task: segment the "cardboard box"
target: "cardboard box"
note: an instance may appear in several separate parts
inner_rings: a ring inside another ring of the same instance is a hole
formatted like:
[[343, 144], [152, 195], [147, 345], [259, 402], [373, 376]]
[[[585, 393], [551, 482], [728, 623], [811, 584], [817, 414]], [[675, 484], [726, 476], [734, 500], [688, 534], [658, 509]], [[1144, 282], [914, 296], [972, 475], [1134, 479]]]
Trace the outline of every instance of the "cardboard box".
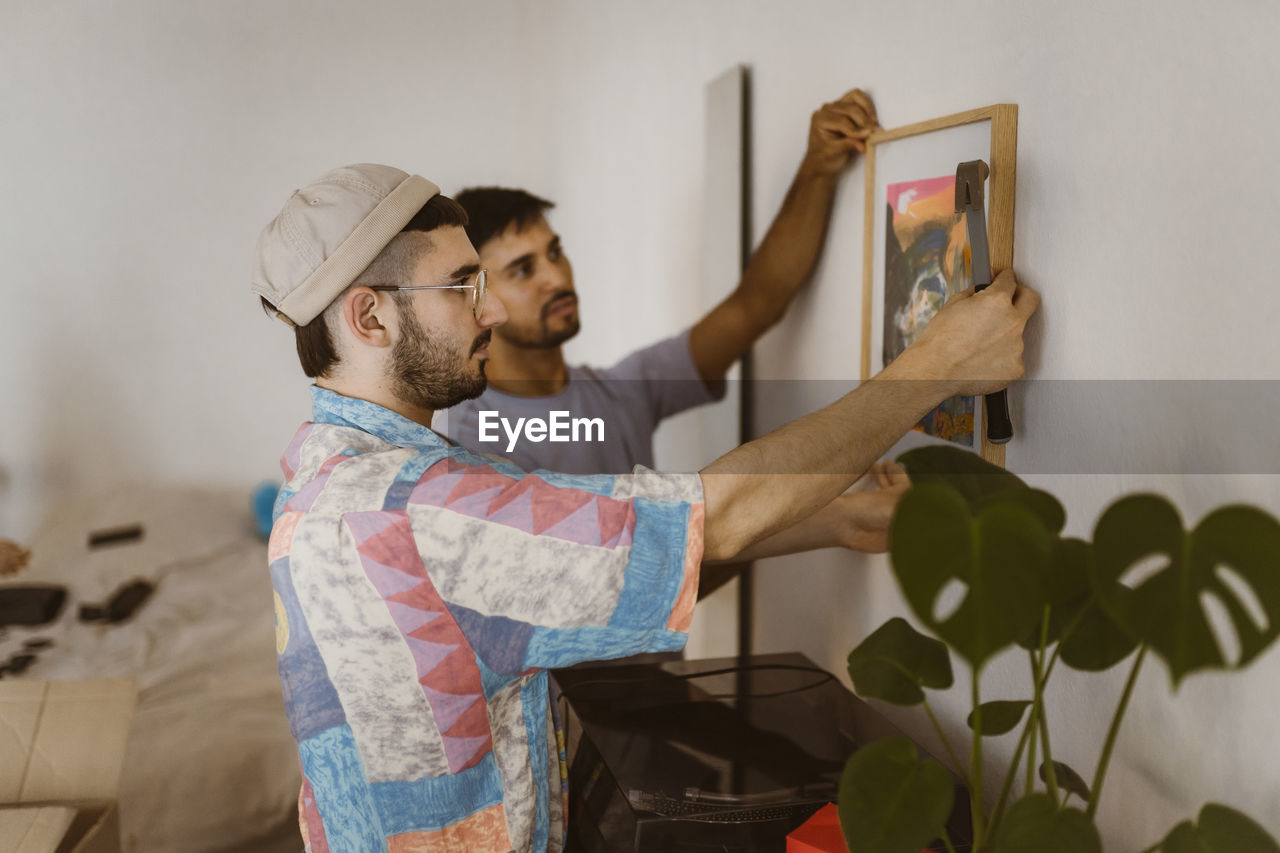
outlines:
[[121, 768], [137, 697], [137, 682], [129, 678], [56, 682], [0, 680], [0, 850], [31, 853], [120, 853], [118, 813], [115, 805]]

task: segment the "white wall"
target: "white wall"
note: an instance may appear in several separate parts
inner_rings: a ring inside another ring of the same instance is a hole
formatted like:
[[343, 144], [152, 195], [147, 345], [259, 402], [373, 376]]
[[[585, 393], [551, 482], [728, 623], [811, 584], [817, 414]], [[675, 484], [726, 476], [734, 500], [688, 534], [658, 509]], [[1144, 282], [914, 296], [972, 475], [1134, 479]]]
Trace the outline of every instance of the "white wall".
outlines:
[[[254, 237], [295, 186], [344, 161], [388, 161], [425, 174], [450, 190], [475, 182], [519, 183], [558, 200], [554, 221], [574, 259], [586, 326], [569, 350], [575, 358], [603, 363], [693, 320], [700, 302], [704, 84], [737, 61], [752, 66], [756, 234], [762, 234], [802, 153], [810, 111], [855, 84], [870, 90], [888, 127], [1001, 101], [1020, 104], [1016, 268], [1046, 299], [1031, 332], [1030, 375], [1036, 379], [1280, 378], [1280, 306], [1269, 270], [1271, 227], [1280, 213], [1280, 178], [1270, 145], [1280, 128], [1270, 92], [1280, 80], [1280, 7], [1264, 2], [931, 2], [593, 0], [331, 3], [42, 3], [8, 0], [0, 42], [5, 129], [0, 135], [5, 331], [0, 341], [0, 535], [23, 535], [57, 496], [128, 478], [252, 485], [277, 474], [278, 452], [307, 409], [288, 331], [262, 317], [246, 287]], [[1280, 698], [1280, 654], [1273, 652], [1240, 677], [1195, 677], [1173, 698], [1159, 663], [1145, 671], [1114, 764], [1101, 819], [1114, 850], [1141, 849], [1208, 799], [1236, 804], [1280, 835], [1280, 771], [1273, 760]], [[1101, 509], [1122, 492], [1154, 487], [1173, 496], [1189, 521], [1225, 501], [1250, 500], [1280, 513], [1280, 463], [1268, 451], [1266, 422], [1222, 438], [1201, 415], [1128, 424], [1110, 412], [1057, 405], [1066, 385], [1027, 383], [1013, 397], [1022, 433], [1009, 448], [1009, 466], [1062, 496], [1074, 531], [1087, 534]], [[844, 181], [824, 263], [812, 288], [757, 350], [761, 378], [783, 380], [758, 414], [767, 424], [804, 413], [790, 396], [828, 396], [857, 375], [862, 183], [858, 170]], [[828, 553], [768, 563], [760, 571], [757, 648], [801, 650], [837, 673], [849, 648], [902, 605], [883, 561]], [[1088, 770], [1124, 674], [1074, 683], [1064, 671], [1057, 687], [1056, 755]], [[982, 687], [989, 698], [1021, 696], [1021, 664], [997, 664]], [[1100, 465], [1095, 450], [1120, 441], [1136, 472]], [[962, 728], [959, 692], [940, 708], [950, 730]], [[1205, 447], [1217, 453], [1210, 466], [1179, 463]], [[910, 731], [929, 737], [917, 714], [895, 714]], [[1245, 469], [1229, 450], [1252, 447]], [[663, 435], [670, 456], [683, 437]]]
[[[1271, 149], [1280, 127], [1268, 93], [1280, 82], [1280, 60], [1273, 48], [1280, 10], [1265, 3], [860, 3], [856, 2], [558, 3], [555, 45], [559, 104], [581, 103], [577, 117], [561, 114], [555, 151], [560, 226], [571, 238], [580, 283], [609, 282], [610, 314], [631, 319], [670, 310], [672, 324], [683, 323], [698, 255], [702, 85], [738, 60], [752, 66], [756, 237], [760, 235], [786, 192], [813, 108], [856, 84], [873, 92], [885, 127], [893, 127], [999, 101], [1020, 104], [1015, 267], [1046, 299], [1030, 331], [1029, 377], [1045, 381], [1025, 383], [1013, 397], [1021, 434], [1008, 449], [1009, 466], [1063, 499], [1073, 534], [1088, 535], [1103, 507], [1123, 493], [1154, 488], [1176, 500], [1189, 524], [1222, 502], [1250, 501], [1280, 514], [1280, 452], [1270, 440], [1277, 405], [1275, 385], [1253, 386], [1271, 399], [1242, 417], [1196, 409], [1207, 387], [1188, 388], [1190, 406], [1176, 409], [1166, 388], [1139, 385], [1131, 393], [1159, 399], [1163, 409], [1119, 408], [1118, 387], [1085, 382], [1102, 379], [1280, 379], [1280, 305], [1267, 259], [1280, 206], [1280, 174]], [[1162, 664], [1150, 662], [1142, 677], [1110, 772], [1100, 819], [1113, 850], [1142, 849], [1209, 799], [1234, 804], [1280, 834], [1280, 775], [1272, 746], [1280, 731], [1280, 653], [1274, 650], [1241, 676], [1195, 676], [1173, 697]], [[761, 389], [760, 424], [776, 425], [839, 393], [858, 373], [863, 183], [859, 170], [844, 181], [824, 262], [813, 287], [757, 349], [758, 376], [779, 381]], [[757, 650], [798, 649], [843, 675], [846, 652], [887, 617], [906, 611], [884, 560], [824, 553], [766, 563], [758, 571]], [[1055, 754], [1089, 776], [1127, 668], [1099, 677], [1056, 676]], [[620, 354], [636, 342], [627, 323], [601, 324], [586, 301], [581, 352]], [[1025, 695], [1025, 661], [1010, 658], [993, 665], [982, 686], [988, 699]], [[952, 735], [962, 732], [968, 693], [963, 683], [939, 706]], [[907, 730], [934, 742], [922, 714], [893, 712]], [[1238, 386], [1223, 398], [1242, 403]]]

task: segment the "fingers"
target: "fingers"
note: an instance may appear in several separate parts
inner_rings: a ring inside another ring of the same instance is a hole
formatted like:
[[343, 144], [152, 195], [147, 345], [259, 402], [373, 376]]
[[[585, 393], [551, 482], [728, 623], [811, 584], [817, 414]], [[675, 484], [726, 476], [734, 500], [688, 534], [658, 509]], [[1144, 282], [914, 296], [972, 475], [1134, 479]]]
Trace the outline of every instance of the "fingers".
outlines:
[[1013, 271], [1007, 269], [1001, 271], [985, 292], [994, 292], [1006, 296], [1011, 302], [1016, 312], [1024, 321], [1036, 311], [1040, 302], [1040, 295], [1033, 289], [1018, 282]]
[[856, 88], [847, 92], [839, 99], [829, 106], [838, 108], [844, 106], [855, 108], [862, 117], [861, 123], [871, 127], [878, 128], [879, 124], [878, 118], [873, 101], [863, 90]]
[[814, 113], [813, 124], [814, 129], [829, 136], [836, 138], [865, 139], [871, 134], [872, 128], [866, 125], [866, 121], [845, 112], [825, 108]]
[[824, 104], [812, 113], [806, 159], [809, 168], [824, 174], [835, 175], [853, 161], [855, 153], [865, 153], [867, 139], [879, 126], [874, 105], [866, 93], [854, 88], [837, 100]]
[[815, 113], [815, 118], [818, 123], [847, 120], [850, 126], [860, 129], [865, 129], [868, 133], [874, 126], [874, 121], [868, 112], [861, 106], [853, 102], [835, 102], [825, 104]]
[[828, 126], [832, 123], [838, 123], [842, 120], [848, 121], [848, 126], [868, 134], [879, 126], [875, 115], [874, 108], [869, 105], [852, 99], [842, 100], [824, 104], [814, 115], [814, 122], [816, 126]]
[[869, 128], [859, 126], [850, 116], [834, 112], [820, 111], [814, 114], [813, 129], [824, 143], [844, 143], [863, 154], [865, 150], [865, 141], [873, 131]]
[[865, 139], [879, 124], [874, 105], [870, 98], [861, 89], [852, 89], [836, 101], [826, 103], [812, 115], [814, 128], [851, 138]]
[[1025, 285], [1019, 284], [1014, 297], [1014, 306], [1022, 318], [1029, 318], [1037, 309], [1040, 303], [1040, 296], [1038, 292]]
[[877, 485], [881, 489], [891, 489], [905, 487], [910, 485], [910, 479], [904, 466], [894, 460], [882, 460], [874, 465], [870, 470], [874, 477]]

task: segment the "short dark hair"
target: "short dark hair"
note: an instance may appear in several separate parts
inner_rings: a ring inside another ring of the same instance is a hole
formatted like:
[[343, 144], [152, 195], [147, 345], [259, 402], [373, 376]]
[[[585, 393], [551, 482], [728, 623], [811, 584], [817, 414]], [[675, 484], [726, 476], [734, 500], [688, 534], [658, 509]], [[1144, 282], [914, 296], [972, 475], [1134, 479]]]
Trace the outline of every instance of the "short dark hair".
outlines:
[[532, 224], [549, 209], [554, 207], [554, 203], [523, 190], [497, 187], [472, 187], [461, 190], [455, 197], [458, 203], [465, 209], [469, 222], [465, 229], [473, 246], [479, 251], [483, 245], [513, 225], [520, 230]]
[[[330, 313], [328, 308], [310, 322], [294, 328], [297, 351], [304, 374], [311, 378], [327, 376], [340, 360], [334, 345], [328, 317]], [[449, 226], [466, 227], [468, 222], [467, 212], [456, 200], [437, 194], [429, 199], [400, 232], [429, 232], [437, 228]], [[385, 248], [382, 253], [371, 263], [369, 269], [375, 268], [388, 252]], [[270, 313], [275, 314], [274, 308], [263, 298], [263, 307]], [[404, 275], [393, 272], [389, 276], [400, 279]], [[402, 262], [391, 266], [405, 266]], [[397, 292], [392, 295], [397, 297], [403, 295]], [[340, 296], [333, 302], [341, 302]], [[388, 284], [399, 283], [387, 280]]]

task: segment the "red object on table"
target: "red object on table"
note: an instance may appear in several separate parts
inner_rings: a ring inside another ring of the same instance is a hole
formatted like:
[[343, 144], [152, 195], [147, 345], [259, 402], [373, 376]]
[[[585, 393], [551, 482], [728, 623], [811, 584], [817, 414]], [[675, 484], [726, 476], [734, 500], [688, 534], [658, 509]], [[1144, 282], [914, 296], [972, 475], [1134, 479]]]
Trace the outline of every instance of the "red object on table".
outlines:
[[[804, 823], [787, 835], [786, 853], [849, 853], [839, 825], [837, 806], [830, 802], [817, 811]], [[921, 853], [935, 853], [932, 849], [927, 848]]]
[[804, 823], [787, 835], [786, 853], [848, 853], [839, 824], [836, 804], [829, 803], [817, 811]]

